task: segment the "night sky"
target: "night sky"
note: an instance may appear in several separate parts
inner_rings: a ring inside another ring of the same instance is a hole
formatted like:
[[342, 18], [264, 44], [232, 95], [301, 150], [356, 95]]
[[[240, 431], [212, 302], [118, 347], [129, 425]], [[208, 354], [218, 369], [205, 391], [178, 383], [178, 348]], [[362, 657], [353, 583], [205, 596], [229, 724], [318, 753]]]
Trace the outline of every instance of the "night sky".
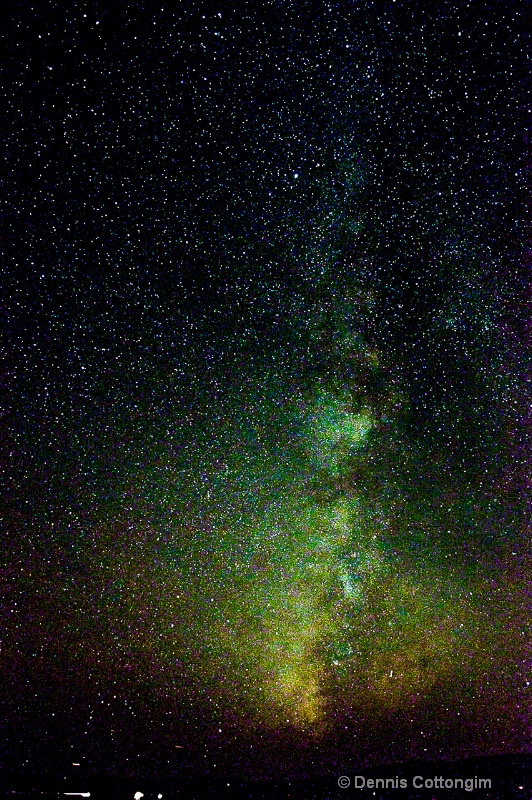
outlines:
[[532, 282], [530, 272], [530, 4], [517, 2], [338, 2], [190, 3], [169, 7], [147, 3], [12, 4], [0, 23], [3, 69], [2, 129], [1, 406], [2, 528], [0, 699], [1, 768], [32, 776], [72, 768], [127, 775], [279, 777], [326, 774], [364, 764], [532, 752], [532, 656], [530, 649], [530, 378]]

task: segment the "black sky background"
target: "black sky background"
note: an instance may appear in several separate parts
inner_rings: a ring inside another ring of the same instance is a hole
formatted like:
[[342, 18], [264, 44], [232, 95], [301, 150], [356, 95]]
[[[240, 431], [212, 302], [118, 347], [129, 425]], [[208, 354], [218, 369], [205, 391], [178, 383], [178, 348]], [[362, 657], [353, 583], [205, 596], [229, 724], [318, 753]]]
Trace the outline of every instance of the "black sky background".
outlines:
[[[69, 718], [81, 721], [96, 691], [78, 663], [53, 654], [70, 601], [57, 596], [70, 572], [82, 580], [86, 531], [103, 508], [120, 506], [128, 476], [147, 470], [164, 452], [168, 419], [179, 412], [193, 431], [230, 414], [232, 393], [247, 392], [250, 366], [269, 365], [273, 381], [290, 385], [331, 369], [327, 348], [309, 357], [316, 335], [308, 321], [319, 307], [322, 327], [342, 316], [338, 297], [356, 288], [362, 294], [360, 327], [410, 396], [410, 413], [401, 423], [421, 451], [424, 471], [433, 452], [449, 454], [450, 470], [460, 469], [481, 493], [496, 494], [512, 540], [499, 543], [492, 529], [482, 531], [474, 549], [521, 547], [527, 535], [527, 378], [530, 266], [527, 260], [529, 168], [529, 4], [523, 3], [398, 2], [225, 4], [184, 2], [175, 9], [158, 4], [58, 4], [13, 6], [3, 15], [2, 186], [2, 515], [4, 520], [2, 614], [7, 647], [3, 673], [5, 763], [33, 760], [38, 770], [73, 736]], [[122, 728], [122, 752], [138, 753], [138, 738], [117, 709], [100, 713], [91, 752], [109, 753], [111, 768], [126, 769], [107, 737], [108, 720]], [[213, 728], [199, 694], [175, 724], [180, 732], [192, 727], [231, 770], [237, 743], [212, 743]], [[167, 730], [154, 737], [142, 764], [151, 763], [171, 738]], [[140, 502], [151, 525], [158, 514], [150, 486]], [[377, 734], [368, 728], [364, 753], [378, 753], [383, 729]], [[464, 750], [474, 736], [487, 748], [488, 733], [461, 729]], [[203, 761], [196, 753], [183, 768], [202, 773]], [[312, 744], [298, 743], [300, 763], [307, 764]], [[96, 668], [94, 681], [110, 699], [113, 693]], [[315, 265], [325, 253], [330, 267], [324, 279]], [[390, 738], [386, 758], [405, 756]], [[322, 233], [318, 221], [330, 212], [335, 222]], [[272, 748], [284, 749], [292, 734], [283, 732]], [[420, 724], [435, 714], [430, 704], [420, 712]], [[446, 748], [444, 732], [434, 752]]]

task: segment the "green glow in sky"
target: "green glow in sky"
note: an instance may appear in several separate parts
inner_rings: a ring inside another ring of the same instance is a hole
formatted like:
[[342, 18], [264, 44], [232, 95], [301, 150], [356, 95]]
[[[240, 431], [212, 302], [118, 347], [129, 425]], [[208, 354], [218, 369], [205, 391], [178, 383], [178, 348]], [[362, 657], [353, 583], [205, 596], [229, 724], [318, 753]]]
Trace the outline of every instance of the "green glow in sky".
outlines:
[[351, 451], [364, 445], [370, 432], [374, 426], [375, 421], [369, 409], [364, 409], [356, 413], [350, 410], [347, 399], [340, 398], [328, 392], [321, 392], [317, 397], [309, 413], [309, 442], [313, 457], [317, 465], [328, 470], [332, 475], [337, 474], [341, 462]]

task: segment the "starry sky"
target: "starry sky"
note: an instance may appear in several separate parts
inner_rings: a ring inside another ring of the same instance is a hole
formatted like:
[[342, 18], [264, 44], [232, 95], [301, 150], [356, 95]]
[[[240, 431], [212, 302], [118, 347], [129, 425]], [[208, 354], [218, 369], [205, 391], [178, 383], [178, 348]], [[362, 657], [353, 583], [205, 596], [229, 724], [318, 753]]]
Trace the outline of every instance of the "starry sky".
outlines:
[[84, 768], [125, 774], [300, 776], [355, 764], [530, 751], [532, 659], [530, 649], [530, 226], [527, 207], [530, 176], [529, 7], [526, 3], [294, 2], [222, 4], [188, 1], [172, 7], [139, 3], [13, 5], [0, 22], [4, 65], [2, 209], [2, 548], [0, 680], [2, 767], [35, 774], [80, 762]]

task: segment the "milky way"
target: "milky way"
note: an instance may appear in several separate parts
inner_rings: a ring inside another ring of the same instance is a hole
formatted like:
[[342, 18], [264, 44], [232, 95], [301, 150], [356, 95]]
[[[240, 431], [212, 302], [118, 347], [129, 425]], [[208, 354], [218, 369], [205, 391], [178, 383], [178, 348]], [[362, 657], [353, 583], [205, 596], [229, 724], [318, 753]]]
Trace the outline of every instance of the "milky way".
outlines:
[[4, 393], [6, 414], [3, 513], [9, 532], [4, 558], [2, 673], [6, 756], [17, 769], [38, 771], [79, 758], [99, 769], [189, 774], [300, 775], [342, 764], [525, 751], [530, 747], [529, 383], [530, 283], [526, 253], [528, 156], [524, 22], [520, 7], [475, 10], [467, 4], [378, 3], [244, 6], [230, 9], [191, 3], [177, 11], [132, 7], [20, 11], [7, 24], [8, 222], [2, 316], [6, 347]]

